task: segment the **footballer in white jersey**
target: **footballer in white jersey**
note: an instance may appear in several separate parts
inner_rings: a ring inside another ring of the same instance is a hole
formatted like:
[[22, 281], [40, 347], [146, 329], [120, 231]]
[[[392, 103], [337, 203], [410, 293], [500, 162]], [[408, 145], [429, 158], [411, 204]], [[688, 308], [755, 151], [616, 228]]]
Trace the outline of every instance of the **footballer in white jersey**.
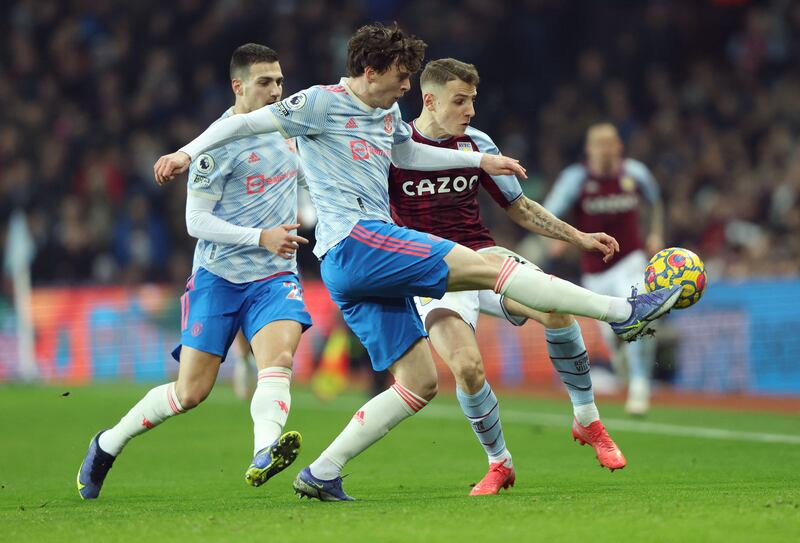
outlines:
[[[322, 278], [348, 324], [367, 349], [375, 369], [389, 369], [396, 379], [394, 386], [369, 401], [321, 456], [295, 478], [295, 491], [322, 500], [350, 500], [342, 489], [341, 469], [346, 462], [386, 434], [395, 425], [422, 409], [437, 392], [436, 370], [425, 332], [413, 302], [413, 296], [442, 297], [446, 291], [493, 289], [533, 309], [585, 315], [611, 323], [618, 333], [632, 341], [672, 307], [681, 289], [665, 289], [631, 300], [602, 296], [524, 266], [512, 258], [480, 253], [439, 237], [398, 226], [391, 221], [387, 187], [389, 164], [408, 169], [436, 171], [450, 168], [479, 167], [491, 175], [515, 174], [525, 179], [525, 171], [516, 160], [498, 155], [435, 148], [413, 141], [395, 103], [411, 88], [411, 75], [421, 67], [425, 43], [397, 28], [375, 23], [360, 28], [348, 42], [347, 77], [338, 85], [313, 87], [266, 108], [221, 121], [175, 153], [160, 157], [154, 166], [155, 180], [162, 184], [187, 168], [190, 159], [232, 140], [257, 133], [280, 131], [286, 136], [296, 136], [311, 195], [318, 212], [318, 243], [314, 253], [322, 259]], [[600, 251], [610, 260], [619, 248], [609, 235], [582, 233], [549, 215], [558, 227], [558, 236], [589, 250]]]
[[[78, 488], [82, 499], [97, 499], [109, 469], [130, 439], [201, 403], [209, 395], [226, 354], [240, 328], [251, 344], [258, 369], [258, 383], [251, 404], [254, 433], [254, 457], [244, 476], [251, 486], [259, 486], [294, 462], [302, 439], [297, 431], [282, 432], [289, 413], [292, 359], [303, 331], [311, 325], [296, 270], [295, 251], [306, 240], [296, 235], [297, 186], [301, 168], [293, 145], [278, 134], [265, 134], [243, 138], [198, 156], [191, 166], [188, 183], [186, 218], [188, 233], [198, 239], [191, 276], [181, 299], [181, 343], [172, 354], [180, 363], [177, 381], [151, 389], [115, 426], [94, 436], [78, 475]], [[281, 99], [283, 78], [276, 52], [262, 45], [247, 44], [237, 48], [232, 57], [230, 71], [235, 104], [222, 118], [244, 114]]]

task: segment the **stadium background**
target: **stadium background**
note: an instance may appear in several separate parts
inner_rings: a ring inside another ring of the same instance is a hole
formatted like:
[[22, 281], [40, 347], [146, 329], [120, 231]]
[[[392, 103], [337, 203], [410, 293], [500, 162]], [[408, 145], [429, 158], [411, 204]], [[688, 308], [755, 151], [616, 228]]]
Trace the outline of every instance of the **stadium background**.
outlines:
[[[160, 380], [177, 369], [167, 355], [178, 333], [179, 294], [190, 271], [193, 243], [184, 228], [185, 179], [160, 190], [151, 180], [154, 160], [195, 136], [232, 103], [226, 64], [234, 47], [251, 40], [277, 49], [286, 78], [285, 95], [313, 84], [335, 82], [343, 74], [345, 42], [354, 29], [366, 21], [396, 21], [429, 42], [428, 59], [450, 56], [476, 64], [481, 74], [475, 125], [492, 135], [504, 153], [520, 158], [532, 176], [523, 186], [530, 198], [541, 199], [561, 169], [580, 158], [584, 131], [594, 121], [609, 119], [619, 127], [629, 155], [651, 166], [667, 203], [666, 243], [694, 249], [707, 263], [711, 287], [698, 307], [670, 317], [660, 331], [658, 378], [674, 390], [800, 397], [800, 314], [800, 153], [800, 3], [785, 0], [750, 3], [742, 0], [573, 2], [534, 0], [513, 2], [451, 1], [228, 1], [124, 2], [108, 0], [4, 2], [0, 22], [0, 251], [5, 266], [0, 295], [0, 382], [32, 378], [48, 381]], [[518, 330], [484, 318], [479, 334], [492, 381], [505, 386], [556, 386], [540, 330], [534, 325]], [[307, 294], [317, 326], [306, 337], [298, 355], [298, 377], [308, 380], [341, 322], [317, 280], [319, 267], [309, 249], [299, 253]], [[498, 243], [515, 248], [552, 273], [577, 280], [577, 256], [573, 251], [557, 257], [539, 237], [523, 235], [490, 201], [482, 211]], [[600, 368], [607, 356], [592, 322], [585, 325], [593, 359]], [[416, 88], [400, 103], [407, 121], [417, 115], [420, 101]], [[30, 346], [18, 329], [29, 320], [34, 330]], [[304, 235], [311, 237], [313, 221], [305, 210]], [[30, 317], [16, 299], [30, 299]], [[29, 269], [32, 291], [26, 295], [25, 278]], [[343, 350], [330, 356], [349, 358]]]

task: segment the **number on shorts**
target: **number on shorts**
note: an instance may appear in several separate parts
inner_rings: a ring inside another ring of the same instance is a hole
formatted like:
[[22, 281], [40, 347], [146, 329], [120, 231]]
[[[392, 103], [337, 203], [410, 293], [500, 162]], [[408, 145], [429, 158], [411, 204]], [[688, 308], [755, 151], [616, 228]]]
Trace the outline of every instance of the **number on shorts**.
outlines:
[[302, 291], [297, 284], [293, 282], [286, 281], [282, 283], [284, 287], [290, 288], [290, 292], [285, 298], [293, 300], [303, 301], [302, 295]]

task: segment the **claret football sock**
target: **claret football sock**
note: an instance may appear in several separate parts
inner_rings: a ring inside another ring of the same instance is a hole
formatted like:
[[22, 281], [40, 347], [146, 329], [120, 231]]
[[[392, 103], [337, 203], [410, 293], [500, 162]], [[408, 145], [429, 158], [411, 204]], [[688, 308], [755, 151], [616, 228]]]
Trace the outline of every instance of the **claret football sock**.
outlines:
[[99, 438], [98, 444], [102, 450], [114, 456], [119, 454], [130, 439], [158, 425], [168, 418], [184, 412], [175, 390], [175, 383], [173, 382], [153, 388], [112, 428], [102, 433]]

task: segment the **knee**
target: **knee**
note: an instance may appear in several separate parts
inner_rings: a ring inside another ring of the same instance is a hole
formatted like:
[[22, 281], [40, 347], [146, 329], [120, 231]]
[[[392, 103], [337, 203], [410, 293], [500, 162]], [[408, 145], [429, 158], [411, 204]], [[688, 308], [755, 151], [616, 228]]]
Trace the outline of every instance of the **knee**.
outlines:
[[568, 314], [546, 313], [543, 318], [543, 324], [545, 328], [554, 329], [565, 328], [571, 326], [575, 321], [574, 317]]
[[180, 404], [184, 411], [187, 411], [196, 407], [206, 399], [210, 392], [210, 389], [196, 384], [181, 385], [179, 382], [176, 386], [176, 391]]
[[482, 388], [485, 382], [485, 371], [480, 353], [472, 349], [465, 349], [454, 352], [452, 362], [455, 369], [455, 376], [460, 388], [469, 394], [475, 394]]

